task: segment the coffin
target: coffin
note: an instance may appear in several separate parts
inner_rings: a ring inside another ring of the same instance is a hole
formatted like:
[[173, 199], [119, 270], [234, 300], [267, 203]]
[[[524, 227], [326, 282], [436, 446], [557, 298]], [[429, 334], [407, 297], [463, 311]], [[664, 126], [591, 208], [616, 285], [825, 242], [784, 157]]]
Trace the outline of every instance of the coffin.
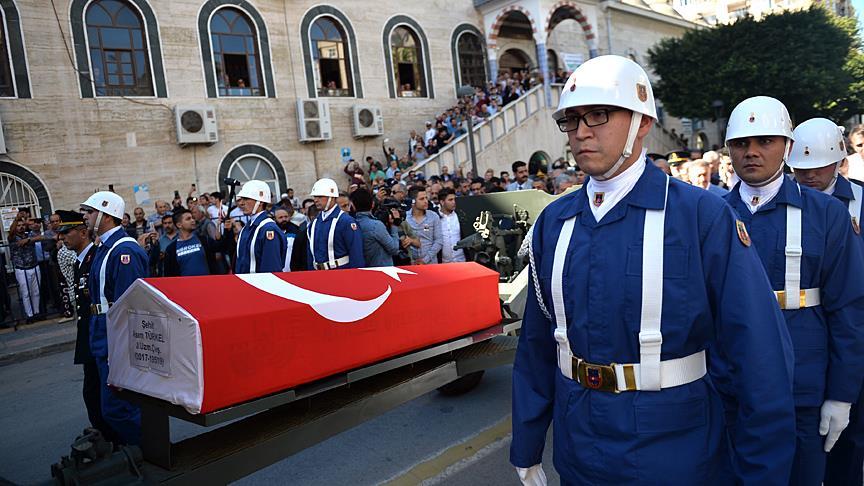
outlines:
[[501, 322], [497, 273], [474, 263], [309, 272], [142, 279], [136, 281], [108, 311], [109, 384], [181, 405], [191, 413], [205, 413], [264, 396], [471, 333]]

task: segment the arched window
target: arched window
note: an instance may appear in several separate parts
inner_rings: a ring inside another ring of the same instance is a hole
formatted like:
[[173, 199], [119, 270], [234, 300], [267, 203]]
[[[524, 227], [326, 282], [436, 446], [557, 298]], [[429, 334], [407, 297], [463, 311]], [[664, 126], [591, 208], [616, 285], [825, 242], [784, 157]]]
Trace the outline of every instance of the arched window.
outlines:
[[320, 17], [312, 24], [310, 34], [311, 47], [318, 96], [353, 96], [354, 94], [348, 48], [347, 37], [342, 26], [332, 17]]
[[486, 81], [485, 56], [485, 50], [482, 45], [480, 38], [475, 34], [471, 32], [464, 32], [459, 38], [457, 44], [457, 48], [459, 63], [460, 85], [468, 85], [476, 87], [481, 86], [485, 86]]
[[93, 84], [96, 96], [154, 96], [154, 90], [143, 22], [137, 11], [125, 1], [115, 0], [98, 0], [91, 3], [87, 9], [85, 18]]
[[6, 42], [7, 36], [7, 28], [5, 22], [0, 22], [0, 97], [15, 97], [15, 88], [12, 75], [11, 59], [9, 55], [9, 47]]
[[250, 19], [240, 10], [232, 8], [221, 8], [213, 14], [210, 24], [210, 28], [213, 56], [218, 86], [219, 96], [263, 96], [260, 61], [256, 31]]
[[426, 97], [426, 82], [423, 63], [424, 58], [420, 42], [415, 32], [404, 26], [399, 26], [392, 30], [390, 37], [391, 56], [397, 97]]
[[281, 189], [276, 172], [269, 162], [258, 156], [248, 155], [237, 159], [232, 164], [228, 172], [230, 177], [244, 183], [250, 180], [260, 180], [266, 182], [270, 188], [272, 197], [277, 199]]

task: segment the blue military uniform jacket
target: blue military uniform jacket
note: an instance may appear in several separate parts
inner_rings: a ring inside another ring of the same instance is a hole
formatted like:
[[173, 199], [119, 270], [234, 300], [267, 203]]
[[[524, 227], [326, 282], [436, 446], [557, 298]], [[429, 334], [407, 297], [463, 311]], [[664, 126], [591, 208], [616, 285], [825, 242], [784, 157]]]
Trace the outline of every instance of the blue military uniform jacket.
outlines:
[[[287, 242], [281, 229], [272, 220], [264, 222], [268, 217], [267, 212], [261, 212], [250, 224], [243, 227], [238, 240], [234, 273], [239, 274], [251, 273], [251, 257], [253, 250], [256, 264], [254, 273], [280, 272], [283, 270], [287, 248]], [[261, 227], [255, 239], [255, 248], [251, 248], [253, 236], [260, 225]]]
[[[564, 376], [558, 367], [554, 323], [540, 312], [535, 288], [531, 284], [513, 370], [513, 436], [510, 459], [515, 466], [527, 467], [540, 463], [549, 422], [554, 420], [554, 463], [563, 480], [576, 484], [732, 484], [730, 455], [742, 464], [737, 481], [746, 484], [787, 484], [795, 446], [791, 345], [783, 320], [757, 256], [736, 231], [736, 220], [731, 210], [716, 194], [670, 179], [665, 216], [661, 360], [668, 360], [715, 348], [735, 364], [732, 390], [742, 402], [736, 426], [741, 429], [730, 449], [727, 440], [723, 401], [709, 374], [690, 383], [657, 391], [631, 391], [619, 393], [591, 390]], [[543, 299], [552, 314], [552, 268], [557, 240], [565, 219], [576, 218], [563, 269], [563, 300], [567, 318], [567, 333], [573, 355], [595, 364], [638, 363], [642, 275], [642, 241], [646, 210], [663, 208], [668, 177], [649, 162], [634, 188], [598, 223], [595, 219], [584, 188], [547, 205], [534, 226], [532, 245]]]
[[333, 257], [337, 259], [348, 256], [350, 261], [345, 265], [340, 265], [339, 268], [361, 268], [366, 266], [363, 251], [363, 239], [362, 232], [353, 217], [336, 206], [325, 220], [322, 213], [318, 214], [314, 222], [314, 241], [312, 235], [313, 224], [309, 224], [306, 230], [309, 242], [307, 249], [307, 261], [308, 269], [315, 269], [315, 263], [322, 263], [331, 261], [328, 248], [328, 240], [331, 226], [336, 220], [333, 242]]
[[[843, 202], [847, 209], [848, 214], [848, 208], [854, 197], [852, 186], [853, 184], [864, 190], [864, 185], [859, 181], [848, 179], [842, 176], [838, 176], [835, 186], [833, 196]], [[853, 217], [857, 218], [852, 223], [853, 232], [860, 235], [864, 242], [864, 234], [861, 230], [862, 219], [861, 218], [864, 213], [864, 201], [860, 206], [861, 208], [856, 215], [850, 215], [850, 218]]]
[[[145, 251], [134, 241], [124, 241], [116, 245], [111, 251], [106, 264], [104, 292], [107, 302], [112, 305], [129, 287], [136, 279], [148, 277], [148, 257]], [[99, 304], [101, 300], [100, 287], [100, 273], [103, 262], [109, 250], [115, 242], [129, 235], [121, 228], [108, 236], [96, 249], [91, 265], [89, 277], [89, 289], [92, 303]], [[90, 327], [90, 352], [95, 357], [107, 357], [108, 353], [106, 321], [106, 314], [95, 314], [91, 316]]]
[[821, 305], [783, 312], [795, 351], [794, 393], [796, 407], [818, 407], [827, 399], [852, 403], [856, 401], [864, 372], [864, 255], [850, 223], [850, 215], [841, 202], [830, 196], [800, 185], [785, 177], [780, 192], [752, 215], [739, 195], [740, 183], [725, 197], [747, 227], [774, 290], [783, 290], [785, 283], [786, 205], [798, 206], [802, 212], [802, 228], [801, 289], [821, 289]]

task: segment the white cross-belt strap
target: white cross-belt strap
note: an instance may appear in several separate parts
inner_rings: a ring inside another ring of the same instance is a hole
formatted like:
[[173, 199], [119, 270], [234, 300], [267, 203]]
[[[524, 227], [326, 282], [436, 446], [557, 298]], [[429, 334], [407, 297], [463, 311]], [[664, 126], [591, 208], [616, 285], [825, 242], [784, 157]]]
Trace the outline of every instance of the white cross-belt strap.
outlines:
[[861, 186], [856, 185], [858, 184], [851, 183], [851, 187], [853, 194], [853, 199], [849, 203], [848, 208], [852, 219], [854, 224], [861, 225], [860, 216], [862, 204], [862, 196], [864, 196], [864, 191]]
[[[99, 297], [100, 301], [99, 305], [96, 309], [98, 314], [106, 314], [109, 308], [109, 303], [105, 295], [105, 284], [107, 263], [111, 253], [116, 246], [124, 242], [131, 242], [137, 244], [137, 240], [127, 236], [119, 239], [109, 248], [101, 264], [99, 276]], [[114, 297], [117, 298], [116, 294]]]
[[668, 179], [667, 177], [663, 208], [658, 210], [646, 210], [643, 233], [642, 278], [642, 300], [639, 338], [640, 346], [640, 377], [642, 390], [661, 390], [661, 376], [660, 361], [662, 344], [661, 321], [662, 310], [665, 214], [666, 202], [668, 198]]
[[[334, 247], [335, 228], [337, 223], [343, 213], [341, 210], [333, 220], [328, 233], [328, 258], [330, 262], [336, 261]], [[310, 249], [313, 259], [313, 263], [321, 263], [315, 261], [315, 253], [314, 248], [316, 223], [319, 221], [317, 217], [313, 222], [310, 230], [309, 241]]]
[[[785, 303], [784, 308], [792, 310], [800, 308], [799, 298], [800, 292], [801, 270], [801, 257], [803, 252], [801, 244], [802, 213], [801, 209], [790, 204], [787, 204], [786, 219], [787, 231], [786, 231], [785, 260], [784, 291], [785, 289]], [[800, 187], [796, 185], [800, 195]]]
[[334, 248], [334, 243], [335, 231], [339, 218], [344, 214], [341, 210], [332, 222], [329, 230], [327, 243], [328, 245], [328, 259], [331, 263], [336, 260]]
[[255, 253], [255, 244], [257, 240], [258, 235], [262, 227], [269, 222], [275, 223], [271, 218], [267, 217], [268, 218], [263, 219], [255, 229], [251, 239], [250, 246], [250, 264], [249, 273], [255, 273], [257, 268], [257, 263]]
[[[662, 346], [661, 319], [662, 313], [665, 211], [668, 194], [669, 179], [667, 177], [663, 209], [647, 210], [643, 230], [642, 306], [639, 338], [640, 342], [640, 364], [617, 364], [613, 366], [618, 391], [637, 390], [657, 390], [683, 385], [698, 380], [707, 373], [705, 350], [680, 358], [660, 362]], [[563, 294], [563, 270], [575, 222], [575, 217], [565, 221], [557, 241], [553, 262], [551, 292], [556, 328], [554, 334], [558, 347], [558, 367], [566, 377], [573, 379], [574, 361], [578, 363], [580, 359], [572, 356], [567, 334], [567, 324]], [[539, 302], [541, 293], [537, 288]]]
[[554, 337], [558, 344], [558, 357], [559, 367], [567, 378], [573, 379], [572, 372], [572, 354], [567, 334], [567, 323], [563, 293], [563, 270], [576, 219], [575, 216], [566, 220], [562, 226], [556, 245], [553, 262], [551, 285], [551, 292], [556, 328], [554, 332]]

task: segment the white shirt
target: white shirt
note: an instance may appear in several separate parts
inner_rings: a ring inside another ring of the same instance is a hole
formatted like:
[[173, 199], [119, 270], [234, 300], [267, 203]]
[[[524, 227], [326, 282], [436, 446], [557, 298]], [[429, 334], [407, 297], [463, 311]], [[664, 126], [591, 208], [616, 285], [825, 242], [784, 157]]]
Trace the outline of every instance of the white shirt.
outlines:
[[425, 133], [424, 136], [424, 145], [428, 145], [430, 140], [436, 136], [437, 132], [437, 131], [434, 127], [430, 127]]
[[87, 254], [93, 246], [93, 242], [90, 242], [82, 251], [82, 252], [76, 255], [77, 261], [78, 259], [79, 266], [83, 264], [83, 261]]
[[463, 249], [454, 250], [453, 248], [461, 238], [460, 225], [456, 213], [445, 214], [444, 211], [441, 211], [441, 226], [443, 243], [442, 252], [442, 263], [459, 262], [466, 262]]
[[211, 205], [207, 207], [207, 212], [209, 217], [214, 224], [219, 225], [219, 218], [224, 216], [228, 210], [227, 206], [223, 204], [220, 208], [215, 205]]
[[642, 153], [638, 159], [625, 171], [610, 179], [600, 181], [590, 178], [586, 186], [586, 192], [591, 210], [595, 218], [598, 222], [628, 194], [638, 181], [645, 169], [645, 159], [647, 150], [643, 149]]
[[742, 200], [745, 203], [752, 214], [769, 202], [777, 195], [784, 181], [785, 176], [781, 174], [778, 178], [767, 185], [760, 187], [752, 187], [742, 180], [740, 184], [739, 193]]
[[856, 153], [847, 157], [848, 163], [848, 179], [855, 179], [860, 181], [864, 181], [864, 160], [860, 155]]

